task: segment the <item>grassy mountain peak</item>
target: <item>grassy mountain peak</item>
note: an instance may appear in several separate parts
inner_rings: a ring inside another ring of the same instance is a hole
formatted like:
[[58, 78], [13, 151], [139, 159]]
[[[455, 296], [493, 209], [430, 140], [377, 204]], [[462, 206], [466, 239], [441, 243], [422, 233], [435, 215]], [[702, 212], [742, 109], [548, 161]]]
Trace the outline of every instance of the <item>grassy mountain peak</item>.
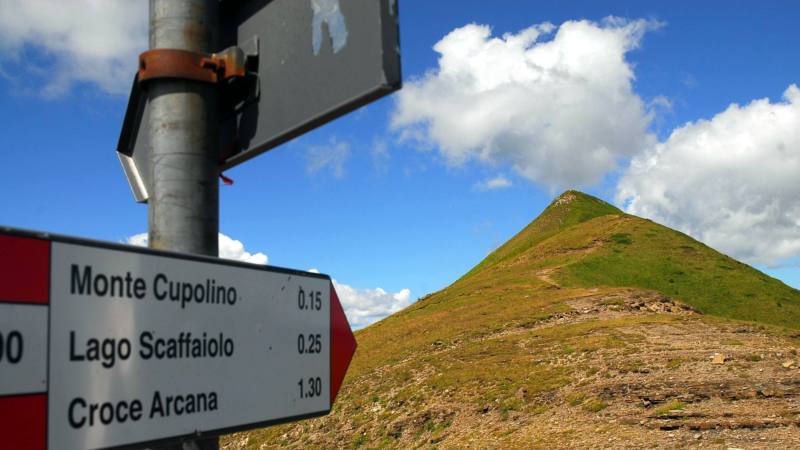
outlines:
[[467, 275], [509, 259], [521, 254], [548, 238], [574, 225], [599, 217], [610, 215], [620, 215], [624, 214], [621, 210], [602, 200], [587, 194], [574, 190], [569, 190], [556, 197], [551, 203], [537, 218], [503, 245], [489, 255], [478, 265], [470, 271]]

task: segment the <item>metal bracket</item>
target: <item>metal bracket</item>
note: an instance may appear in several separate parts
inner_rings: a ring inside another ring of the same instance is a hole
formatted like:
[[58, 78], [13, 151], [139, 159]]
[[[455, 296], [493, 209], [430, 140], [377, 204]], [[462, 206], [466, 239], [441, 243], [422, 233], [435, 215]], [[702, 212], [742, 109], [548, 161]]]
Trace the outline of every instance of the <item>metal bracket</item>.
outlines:
[[259, 38], [255, 36], [249, 40], [241, 44], [241, 47], [231, 47], [220, 54], [225, 53], [233, 48], [237, 49], [237, 54], [227, 57], [235, 58], [237, 66], [243, 68], [241, 74], [221, 80], [220, 112], [223, 117], [234, 114], [247, 104], [258, 100], [260, 93], [260, 84], [258, 74], [259, 52]]
[[[234, 113], [245, 105], [258, 99], [260, 92], [258, 73], [259, 47], [258, 37], [255, 36], [238, 47], [230, 47], [220, 52], [208, 55], [188, 51], [172, 49], [161, 49], [144, 52], [140, 57], [140, 68], [134, 77], [128, 104], [117, 147], [117, 152], [136, 202], [146, 202], [149, 196], [148, 191], [151, 175], [150, 171], [149, 150], [144, 142], [147, 130], [141, 128], [147, 117], [148, 94], [146, 89], [148, 80], [163, 78], [185, 79], [218, 84], [220, 91], [220, 100], [219, 111], [221, 118]], [[225, 156], [235, 137], [229, 137], [221, 130], [220, 154]]]
[[247, 74], [246, 65], [246, 56], [243, 50], [234, 46], [226, 49], [218, 53], [208, 54], [176, 49], [156, 49], [144, 52], [140, 55], [139, 62], [138, 81], [143, 82], [153, 79], [164, 78], [173, 78], [191, 80], [209, 83], [217, 83], [223, 80], [236, 77], [243, 77]]

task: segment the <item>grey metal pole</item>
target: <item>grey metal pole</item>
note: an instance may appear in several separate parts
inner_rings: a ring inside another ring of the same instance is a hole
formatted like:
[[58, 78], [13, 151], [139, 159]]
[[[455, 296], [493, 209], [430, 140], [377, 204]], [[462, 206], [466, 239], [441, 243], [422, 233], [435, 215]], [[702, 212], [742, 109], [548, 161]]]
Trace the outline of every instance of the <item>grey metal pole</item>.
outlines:
[[[149, 142], [151, 158], [152, 182], [148, 211], [149, 244], [151, 248], [173, 250], [188, 253], [218, 256], [218, 222], [219, 206], [218, 183], [218, 150], [217, 89], [215, 85], [195, 81], [172, 79], [155, 79], [148, 83], [148, 93], [150, 101]], [[151, 49], [177, 49], [209, 53], [218, 51], [218, 0], [150, 0], [150, 30], [149, 41]], [[181, 445], [164, 447], [170, 449], [196, 450], [219, 449], [218, 438], [207, 438], [185, 442]]]
[[[218, 150], [217, 89], [216, 85], [189, 80], [157, 79], [149, 82], [148, 93], [150, 100], [149, 140], [152, 174], [152, 194], [148, 202], [149, 245], [153, 248], [214, 256], [218, 256]], [[209, 53], [218, 51], [218, 0], [150, 0], [150, 49], [177, 49]]]

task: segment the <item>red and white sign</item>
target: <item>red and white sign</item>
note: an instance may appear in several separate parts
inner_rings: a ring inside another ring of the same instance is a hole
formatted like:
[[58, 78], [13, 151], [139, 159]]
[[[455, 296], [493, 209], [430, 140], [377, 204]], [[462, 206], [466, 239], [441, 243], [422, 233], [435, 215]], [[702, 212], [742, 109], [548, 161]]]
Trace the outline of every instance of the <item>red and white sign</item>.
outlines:
[[10, 230], [0, 230], [0, 435], [8, 448], [45, 449], [105, 448], [138, 444], [155, 445], [182, 437], [219, 434], [328, 414], [357, 345], [329, 277], [307, 272]]

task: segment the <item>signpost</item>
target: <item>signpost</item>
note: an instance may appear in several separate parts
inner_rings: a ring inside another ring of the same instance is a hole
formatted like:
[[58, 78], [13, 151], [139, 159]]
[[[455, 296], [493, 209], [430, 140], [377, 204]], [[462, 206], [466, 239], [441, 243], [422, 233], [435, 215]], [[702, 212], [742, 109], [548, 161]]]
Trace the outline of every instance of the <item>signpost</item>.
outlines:
[[170, 448], [217, 449], [217, 434], [328, 414], [355, 350], [355, 341], [329, 276], [217, 259], [218, 174], [401, 87], [397, 0], [150, 0], [150, 48], [140, 58], [117, 150], [136, 201], [148, 203], [149, 246], [182, 254], [0, 228], [0, 433], [4, 447], [34, 449], [75, 449], [166, 445]]
[[329, 277], [307, 272], [6, 229], [0, 229], [0, 433], [7, 448], [50, 449], [82, 449], [167, 443], [181, 437], [202, 437], [328, 414], [357, 345]]

